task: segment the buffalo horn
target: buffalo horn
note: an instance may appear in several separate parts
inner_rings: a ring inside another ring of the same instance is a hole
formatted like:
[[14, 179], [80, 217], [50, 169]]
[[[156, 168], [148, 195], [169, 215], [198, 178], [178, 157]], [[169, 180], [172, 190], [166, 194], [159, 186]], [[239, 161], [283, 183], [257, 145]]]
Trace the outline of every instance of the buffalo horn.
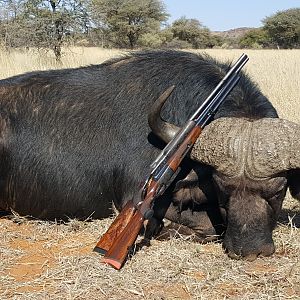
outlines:
[[153, 133], [159, 137], [165, 142], [168, 143], [176, 134], [180, 129], [180, 128], [172, 124], [167, 122], [162, 119], [160, 114], [162, 107], [163, 106], [165, 102], [171, 94], [175, 87], [174, 85], [170, 87], [162, 94], [160, 96], [154, 103], [150, 109], [150, 111], [148, 115], [148, 123]]

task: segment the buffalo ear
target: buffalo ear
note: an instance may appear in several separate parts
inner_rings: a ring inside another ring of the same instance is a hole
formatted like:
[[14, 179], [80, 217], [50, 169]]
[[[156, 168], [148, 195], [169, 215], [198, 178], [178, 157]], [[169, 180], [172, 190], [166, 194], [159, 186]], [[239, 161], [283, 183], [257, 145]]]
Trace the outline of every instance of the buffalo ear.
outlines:
[[293, 169], [288, 172], [288, 184], [290, 192], [293, 198], [294, 198], [300, 201], [300, 169]]

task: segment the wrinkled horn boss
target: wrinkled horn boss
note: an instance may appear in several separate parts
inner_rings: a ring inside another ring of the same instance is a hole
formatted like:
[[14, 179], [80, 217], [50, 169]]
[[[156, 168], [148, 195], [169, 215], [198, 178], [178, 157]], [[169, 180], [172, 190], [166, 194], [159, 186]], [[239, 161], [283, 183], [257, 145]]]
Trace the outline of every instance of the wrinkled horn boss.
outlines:
[[217, 170], [228, 176], [238, 176], [245, 173], [249, 178], [267, 178], [277, 173], [293, 169], [300, 168], [300, 125], [286, 120], [274, 118], [264, 118], [257, 120], [250, 120], [238, 118], [221, 118], [214, 121], [205, 128], [193, 147], [191, 154], [191, 158], [198, 161], [212, 166]]

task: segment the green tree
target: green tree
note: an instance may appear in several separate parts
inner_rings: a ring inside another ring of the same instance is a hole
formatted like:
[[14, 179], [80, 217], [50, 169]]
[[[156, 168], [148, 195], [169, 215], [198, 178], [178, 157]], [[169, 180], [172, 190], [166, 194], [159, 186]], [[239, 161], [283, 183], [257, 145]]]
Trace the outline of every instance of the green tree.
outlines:
[[22, 11], [23, 6], [24, 2], [23, 0], [0, 0], [0, 40], [1, 38], [0, 44], [7, 48], [20, 45], [24, 42], [22, 37], [24, 36], [21, 19]]
[[216, 37], [212, 36], [208, 28], [204, 26], [196, 19], [187, 19], [186, 17], [182, 17], [172, 23], [171, 29], [173, 33], [174, 38], [183, 41], [185, 41], [192, 45], [195, 49], [202, 48], [212, 47], [218, 42]]
[[239, 44], [241, 48], [262, 48], [267, 46], [270, 42], [270, 38], [265, 30], [261, 28], [258, 28], [250, 30], [243, 35], [239, 41]]
[[93, 13], [93, 17], [97, 23], [105, 29], [106, 28], [110, 33], [110, 38], [114, 44], [120, 47], [128, 47], [133, 48], [137, 46], [141, 36], [149, 33], [158, 32], [160, 29], [160, 25], [168, 18], [162, 1], [158, 0], [91, 0], [91, 10]]
[[269, 17], [267, 17], [263, 20], [264, 28], [268, 33], [271, 38], [272, 42], [278, 47], [287, 48], [300, 47], [300, 8], [295, 8], [281, 11]]
[[1, 27], [0, 31], [6, 47], [35, 47], [39, 49], [52, 49], [58, 62], [61, 59], [62, 51], [62, 45], [67, 43], [71, 36], [79, 32], [85, 32], [88, 26], [89, 20], [87, 15], [87, 11], [81, 0], [0, 0], [1, 8], [5, 8], [5, 13], [1, 16], [4, 26]]
[[150, 32], [142, 35], [140, 38], [139, 42], [139, 46], [143, 48], [153, 48], [168, 47], [169, 45], [173, 48], [170, 44], [173, 40], [174, 42], [173, 34], [169, 27], [167, 27], [159, 31]]

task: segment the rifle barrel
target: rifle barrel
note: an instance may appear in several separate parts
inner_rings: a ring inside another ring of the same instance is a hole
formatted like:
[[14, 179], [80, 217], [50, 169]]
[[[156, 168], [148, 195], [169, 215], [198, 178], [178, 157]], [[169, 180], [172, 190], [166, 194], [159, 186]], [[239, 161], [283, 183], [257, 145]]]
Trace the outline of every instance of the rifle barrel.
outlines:
[[226, 74], [225, 76], [219, 83], [216, 87], [206, 99], [203, 103], [192, 116], [189, 120], [193, 120], [197, 119], [202, 112], [212, 100], [214, 98], [217, 96], [224, 86], [226, 86], [227, 82], [233, 75], [237, 75], [242, 68], [247, 62], [249, 59], [247, 55], [246, 54], [242, 54], [242, 55], [238, 60], [230, 69]]
[[[214, 113], [220, 105], [236, 84], [239, 79], [239, 72], [249, 59], [246, 54], [242, 54], [240, 58], [237, 61], [230, 69], [216, 87], [192, 116], [187, 123], [177, 134], [166, 146], [161, 152], [159, 156], [151, 165], [152, 166], [154, 173], [156, 168], [166, 160], [171, 154], [176, 144], [180, 144], [185, 137], [195, 125], [195, 123], [199, 124], [203, 124], [202, 127], [206, 125], [211, 119]], [[206, 114], [203, 112], [209, 112], [209, 110], [212, 110], [207, 117], [202, 117]], [[223, 92], [225, 96], [222, 96]], [[215, 104], [215, 110], [213, 107]]]
[[236, 85], [240, 78], [241, 77], [235, 74], [230, 80], [226, 86], [222, 88], [212, 101], [204, 110], [200, 115], [196, 121], [195, 119], [195, 123], [202, 128], [210, 121], [215, 114], [219, 107], [231, 91]]

